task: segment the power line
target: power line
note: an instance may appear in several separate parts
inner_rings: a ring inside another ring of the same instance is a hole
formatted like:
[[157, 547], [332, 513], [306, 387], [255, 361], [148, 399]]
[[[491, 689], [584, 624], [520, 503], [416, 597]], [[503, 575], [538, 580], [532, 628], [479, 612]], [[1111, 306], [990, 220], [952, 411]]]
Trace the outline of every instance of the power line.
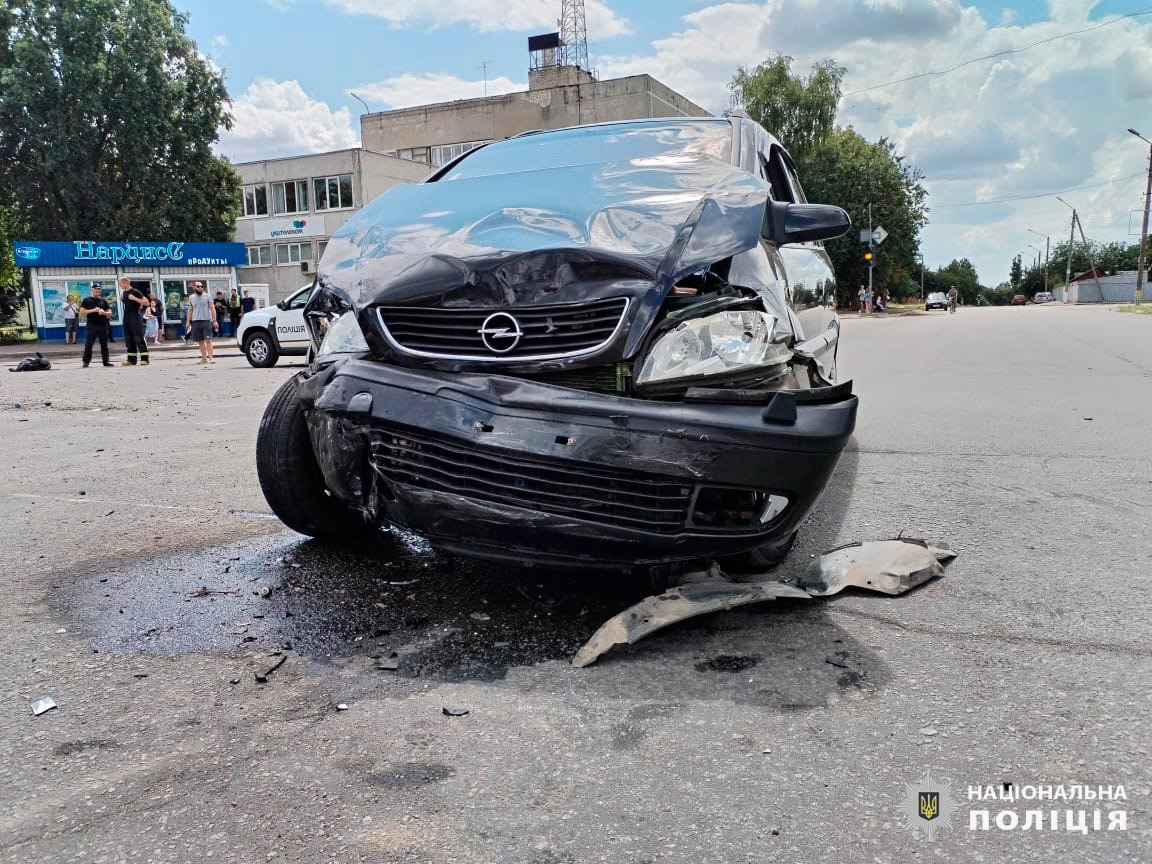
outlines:
[[1140, 177], [1145, 177], [1145, 172], [1118, 178], [1100, 183], [1090, 184], [1048, 192], [1024, 195], [1012, 196], [989, 200], [946, 204], [932, 205], [932, 209], [940, 209], [958, 207], [978, 206], [1024, 200], [1049, 197], [1088, 189], [1097, 188]]
[[996, 58], [1025, 52], [1039, 46], [1106, 27], [1131, 18], [1152, 14], [1152, 7], [1146, 9], [1124, 14], [1099, 24], [1035, 41], [1023, 47], [1006, 50], [964, 61], [948, 68], [914, 74], [910, 76], [844, 93], [844, 98], [875, 90], [927, 77], [942, 76], [976, 63]]

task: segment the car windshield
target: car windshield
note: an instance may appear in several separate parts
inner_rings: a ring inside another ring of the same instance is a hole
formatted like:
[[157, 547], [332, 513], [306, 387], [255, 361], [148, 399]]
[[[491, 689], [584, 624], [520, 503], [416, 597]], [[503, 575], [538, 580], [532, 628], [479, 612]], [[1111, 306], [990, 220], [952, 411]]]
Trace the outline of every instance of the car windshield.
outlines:
[[728, 120], [701, 120], [688, 121], [661, 121], [599, 125], [532, 134], [495, 143], [473, 151], [440, 179], [444, 181], [567, 166], [631, 160], [683, 154], [701, 154], [730, 162], [732, 129]]

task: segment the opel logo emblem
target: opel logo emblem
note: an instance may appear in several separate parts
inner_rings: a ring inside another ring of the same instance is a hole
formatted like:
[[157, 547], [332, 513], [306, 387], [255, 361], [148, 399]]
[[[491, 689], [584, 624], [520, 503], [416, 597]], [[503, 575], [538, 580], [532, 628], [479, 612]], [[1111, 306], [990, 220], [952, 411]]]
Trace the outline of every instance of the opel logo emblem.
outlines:
[[492, 352], [501, 354], [509, 352], [517, 346], [523, 334], [519, 322], [512, 315], [502, 312], [492, 313], [487, 317], [478, 331], [485, 346]]

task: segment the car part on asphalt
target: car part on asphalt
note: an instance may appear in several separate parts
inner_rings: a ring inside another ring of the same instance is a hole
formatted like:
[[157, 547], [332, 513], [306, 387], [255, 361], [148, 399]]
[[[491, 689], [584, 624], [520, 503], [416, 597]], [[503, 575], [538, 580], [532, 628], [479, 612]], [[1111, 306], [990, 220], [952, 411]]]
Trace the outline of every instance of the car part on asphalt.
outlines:
[[267, 683], [269, 676], [278, 669], [287, 661], [287, 654], [281, 654], [276, 662], [263, 672], [259, 672], [255, 673], [255, 680], [259, 683]]
[[[269, 503], [291, 528], [321, 537], [388, 523], [424, 536], [443, 550], [508, 561], [629, 569], [758, 552], [763, 563], [777, 558], [822, 492], [854, 427], [857, 403], [849, 382], [835, 382], [840, 322], [834, 312], [806, 298], [830, 296], [835, 276], [820, 242], [851, 227], [844, 210], [805, 202], [790, 159], [776, 140], [745, 118], [686, 118], [605, 124], [529, 135], [476, 148], [418, 185], [394, 185], [333, 233], [303, 315], [315, 348], [313, 363], [289, 384], [297, 395], [274, 397], [260, 431], [280, 438], [258, 449], [258, 468]], [[285, 470], [287, 461], [316, 471]], [[309, 436], [283, 431], [304, 425]]]
[[814, 596], [827, 596], [838, 593], [846, 587], [853, 586], [892, 595], [901, 594], [943, 574], [943, 563], [957, 556], [955, 552], [945, 547], [910, 538], [897, 539], [849, 544], [824, 554], [810, 564], [798, 581], [798, 586]]
[[920, 540], [906, 538], [850, 544], [828, 552], [812, 562], [795, 585], [781, 581], [735, 582], [725, 581], [718, 565], [714, 564], [706, 571], [687, 574], [689, 581], [659, 595], [647, 597], [606, 621], [573, 657], [572, 665], [581, 668], [590, 665], [613, 647], [635, 642], [672, 624], [702, 615], [775, 599], [806, 599], [833, 595], [851, 586], [893, 595], [899, 595], [943, 573], [943, 564], [957, 555], [952, 550]]
[[659, 595], [646, 598], [605, 622], [571, 660], [573, 665], [581, 669], [591, 664], [616, 645], [633, 644], [648, 635], [678, 622], [701, 615], [780, 598], [799, 599], [810, 599], [810, 595], [797, 587], [780, 582], [737, 583], [711, 580], [681, 585]]

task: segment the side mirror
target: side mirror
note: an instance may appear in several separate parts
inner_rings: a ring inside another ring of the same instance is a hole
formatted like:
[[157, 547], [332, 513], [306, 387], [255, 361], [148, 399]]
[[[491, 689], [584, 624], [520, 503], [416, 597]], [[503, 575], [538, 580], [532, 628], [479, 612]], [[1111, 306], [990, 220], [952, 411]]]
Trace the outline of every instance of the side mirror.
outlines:
[[281, 300], [275, 305], [280, 309], [285, 311], [289, 308], [288, 305], [287, 300]]
[[807, 204], [792, 204], [771, 201], [768, 205], [763, 231], [764, 237], [779, 246], [783, 245], [832, 239], [848, 232], [851, 228], [851, 219], [842, 208], [829, 205]]

